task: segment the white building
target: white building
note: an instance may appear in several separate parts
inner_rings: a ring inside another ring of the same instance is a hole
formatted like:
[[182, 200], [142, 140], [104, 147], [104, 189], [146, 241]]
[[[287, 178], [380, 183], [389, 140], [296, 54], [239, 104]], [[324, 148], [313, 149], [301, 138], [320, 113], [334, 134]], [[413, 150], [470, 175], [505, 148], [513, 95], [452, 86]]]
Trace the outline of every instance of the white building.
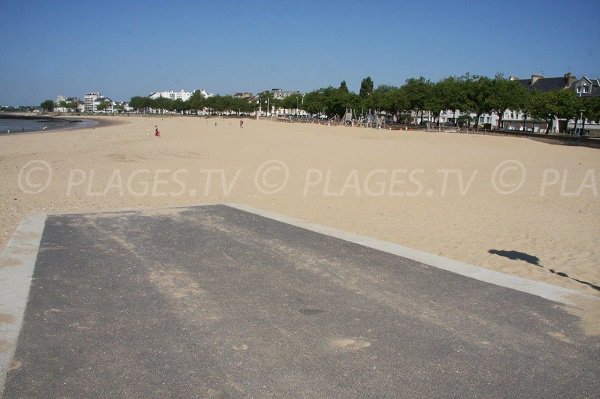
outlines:
[[209, 93], [204, 90], [204, 89], [201, 89], [197, 90], [205, 99], [214, 96], [214, 93]]
[[[112, 113], [115, 111], [114, 106], [115, 105], [113, 101], [109, 98], [102, 97], [98, 97], [93, 101], [93, 105], [92, 112]], [[102, 103], [102, 107], [98, 107], [101, 105]]]
[[102, 97], [100, 93], [101, 92], [88, 92], [90, 93], [85, 93], [84, 98], [84, 111], [87, 112], [95, 112], [95, 108], [94, 104], [97, 99], [101, 97]]
[[168, 91], [154, 92], [149, 95], [149, 98], [154, 99], [163, 98], [167, 98], [172, 100], [176, 100], [180, 99], [184, 101], [187, 101], [191, 97], [193, 93], [182, 90], [175, 92], [177, 91], [170, 90], [172, 91]]
[[[66, 97], [62, 95], [58, 95], [57, 98], [55, 102], [55, 106], [54, 111], [57, 112], [74, 112], [79, 110], [79, 99], [76, 97]], [[77, 107], [73, 108], [63, 107], [60, 105], [64, 103], [67, 103], [71, 105], [76, 103]]]

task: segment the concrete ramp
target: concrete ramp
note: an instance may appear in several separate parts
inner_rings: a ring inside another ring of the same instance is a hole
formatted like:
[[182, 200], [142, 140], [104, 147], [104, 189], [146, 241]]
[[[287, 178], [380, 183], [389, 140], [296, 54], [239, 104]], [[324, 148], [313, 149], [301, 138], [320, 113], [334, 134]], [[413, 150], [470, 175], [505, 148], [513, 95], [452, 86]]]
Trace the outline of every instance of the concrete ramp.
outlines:
[[[385, 397], [404, 398], [471, 397], [598, 397], [600, 393], [600, 339], [583, 335], [577, 318], [568, 312], [560, 290], [541, 296], [474, 279], [382, 250], [327, 235], [230, 206], [218, 205], [160, 210], [49, 216], [45, 221], [16, 350], [8, 338], [0, 351], [12, 354], [5, 368], [4, 398], [91, 397], [159, 398], [170, 397], [333, 397], [346, 398]], [[20, 324], [13, 317], [4, 324]]]

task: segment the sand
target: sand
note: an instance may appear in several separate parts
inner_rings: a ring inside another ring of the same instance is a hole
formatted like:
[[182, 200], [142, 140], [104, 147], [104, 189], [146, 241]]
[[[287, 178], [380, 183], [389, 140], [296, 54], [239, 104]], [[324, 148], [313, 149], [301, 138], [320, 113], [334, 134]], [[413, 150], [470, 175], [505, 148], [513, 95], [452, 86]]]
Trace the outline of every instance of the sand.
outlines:
[[[240, 203], [308, 221], [378, 238], [479, 266], [573, 289], [599, 297], [599, 291], [581, 282], [600, 285], [600, 150], [547, 144], [524, 138], [412, 131], [397, 131], [246, 120], [242, 129], [236, 119], [208, 119], [197, 117], [110, 117], [115, 124], [84, 130], [0, 136], [0, 188], [0, 247], [4, 247], [24, 216], [39, 212], [45, 213], [178, 206], [206, 203]], [[52, 175], [48, 187], [42, 168], [28, 172], [24, 167], [51, 167]], [[153, 137], [154, 125], [158, 125], [162, 137]]]

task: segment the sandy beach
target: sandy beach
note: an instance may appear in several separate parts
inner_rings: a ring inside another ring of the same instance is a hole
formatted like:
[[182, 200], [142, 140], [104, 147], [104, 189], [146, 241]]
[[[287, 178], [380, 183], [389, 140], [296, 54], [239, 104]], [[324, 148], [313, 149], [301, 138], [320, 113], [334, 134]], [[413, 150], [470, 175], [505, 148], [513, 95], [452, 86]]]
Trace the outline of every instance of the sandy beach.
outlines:
[[[210, 203], [240, 203], [316, 223], [385, 240], [479, 266], [573, 289], [598, 297], [600, 292], [588, 284], [600, 285], [600, 211], [598, 184], [600, 177], [600, 151], [596, 149], [547, 144], [524, 138], [412, 131], [397, 131], [246, 120], [242, 129], [237, 119], [209, 119], [197, 117], [131, 117], [110, 117], [112, 123], [84, 130], [0, 136], [1, 193], [0, 224], [0, 247], [4, 247], [23, 217], [35, 213], [112, 210], [122, 208], [145, 208]], [[153, 135], [155, 124], [162, 134], [159, 139]]]

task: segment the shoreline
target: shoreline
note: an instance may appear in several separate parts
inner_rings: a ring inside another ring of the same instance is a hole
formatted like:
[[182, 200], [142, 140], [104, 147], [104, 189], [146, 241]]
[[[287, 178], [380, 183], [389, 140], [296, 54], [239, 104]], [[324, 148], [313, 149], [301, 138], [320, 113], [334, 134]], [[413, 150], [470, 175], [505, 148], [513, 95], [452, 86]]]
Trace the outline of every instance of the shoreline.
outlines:
[[[0, 119], [22, 119], [53, 122], [60, 121], [66, 121], [70, 123], [70, 125], [42, 130], [4, 132], [0, 133], [0, 136], [10, 136], [34, 134], [55, 132], [68, 131], [73, 131], [99, 128], [111, 126], [127, 124], [125, 121], [111, 120], [107, 120], [101, 117], [93, 116], [77, 116], [73, 115], [57, 116], [36, 116], [12, 113], [14, 114], [0, 114]], [[93, 121], [93, 125], [89, 123]]]

